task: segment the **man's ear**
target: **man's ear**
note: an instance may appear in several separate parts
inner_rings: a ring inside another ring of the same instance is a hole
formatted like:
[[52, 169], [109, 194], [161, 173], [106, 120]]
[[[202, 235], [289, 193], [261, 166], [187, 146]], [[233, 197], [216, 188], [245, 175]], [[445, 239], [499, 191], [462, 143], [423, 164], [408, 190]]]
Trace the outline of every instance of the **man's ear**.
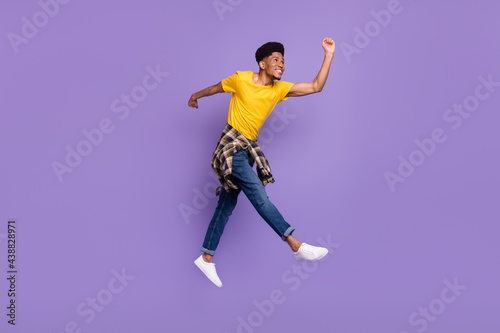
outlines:
[[259, 62], [259, 68], [262, 70], [266, 69], [265, 68], [265, 63], [263, 60]]

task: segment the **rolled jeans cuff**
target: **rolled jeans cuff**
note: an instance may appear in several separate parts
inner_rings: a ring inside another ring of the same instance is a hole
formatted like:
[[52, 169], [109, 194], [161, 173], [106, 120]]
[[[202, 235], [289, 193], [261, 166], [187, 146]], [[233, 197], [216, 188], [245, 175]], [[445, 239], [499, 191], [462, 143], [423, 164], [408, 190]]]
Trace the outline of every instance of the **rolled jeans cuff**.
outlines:
[[283, 241], [287, 240], [286, 239], [295, 229], [295, 228], [291, 226], [289, 227], [288, 228], [282, 236]]
[[201, 247], [201, 251], [202, 251], [210, 255], [214, 256], [215, 251], [213, 250], [209, 250], [203, 247]]

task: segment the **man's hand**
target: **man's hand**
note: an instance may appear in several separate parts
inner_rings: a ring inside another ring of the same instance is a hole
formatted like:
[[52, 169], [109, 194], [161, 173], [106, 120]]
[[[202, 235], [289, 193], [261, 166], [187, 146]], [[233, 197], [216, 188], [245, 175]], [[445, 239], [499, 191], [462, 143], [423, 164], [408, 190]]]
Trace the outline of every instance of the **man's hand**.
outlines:
[[198, 108], [198, 104], [197, 99], [196, 99], [193, 97], [194, 93], [190, 98], [188, 102], [188, 106], [194, 108]]
[[325, 53], [330, 54], [334, 54], [335, 50], [335, 43], [333, 39], [329, 37], [322, 39], [322, 45], [325, 51]]
[[188, 106], [194, 108], [198, 108], [198, 104], [197, 99], [200, 98], [213, 95], [219, 93], [225, 92], [222, 86], [222, 82], [220, 82], [212, 86], [206, 88], [202, 90], [191, 95], [191, 96], [188, 102]]
[[331, 64], [335, 50], [335, 41], [331, 38], [327, 37], [322, 40], [322, 45], [325, 51], [324, 59], [320, 70], [318, 74], [314, 80], [310, 83], [306, 82], [298, 83], [292, 86], [287, 96], [292, 97], [303, 96], [319, 92], [321, 92], [326, 82]]

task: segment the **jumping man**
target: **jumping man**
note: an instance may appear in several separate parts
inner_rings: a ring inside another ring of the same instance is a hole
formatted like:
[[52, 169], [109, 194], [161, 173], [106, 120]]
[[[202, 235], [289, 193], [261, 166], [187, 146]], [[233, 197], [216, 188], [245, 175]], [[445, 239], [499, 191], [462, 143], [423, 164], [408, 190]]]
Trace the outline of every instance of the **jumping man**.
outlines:
[[[216, 190], [219, 197], [218, 203], [207, 230], [202, 248], [203, 254], [195, 260], [195, 263], [206, 276], [220, 288], [222, 283], [217, 274], [213, 261], [213, 257], [226, 224], [236, 204], [239, 193], [243, 191], [256, 210], [269, 225], [291, 248], [297, 261], [318, 261], [329, 252], [326, 248], [314, 246], [301, 242], [292, 236], [294, 229], [284, 218], [267, 196], [264, 186], [274, 181], [269, 165], [257, 142], [258, 133], [277, 103], [290, 97], [304, 96], [322, 91], [328, 76], [335, 49], [335, 42], [330, 38], [323, 38], [322, 44], [325, 54], [321, 68], [314, 81], [295, 84], [288, 82], [280, 81], [285, 70], [283, 44], [276, 42], [269, 42], [263, 45], [255, 53], [260, 72], [240, 71], [214, 85], [192, 94], [188, 102], [188, 107], [199, 108], [197, 99], [223, 92], [232, 93], [229, 109], [228, 120], [214, 152], [211, 163], [222, 185]], [[257, 174], [252, 168], [256, 163]]]

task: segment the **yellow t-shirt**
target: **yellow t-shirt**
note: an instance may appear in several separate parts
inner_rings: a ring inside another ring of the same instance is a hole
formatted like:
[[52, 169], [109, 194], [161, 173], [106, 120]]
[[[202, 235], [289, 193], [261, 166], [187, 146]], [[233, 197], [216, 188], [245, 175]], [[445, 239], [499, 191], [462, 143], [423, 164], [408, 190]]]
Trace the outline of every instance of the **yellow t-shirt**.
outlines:
[[225, 92], [232, 93], [229, 110], [228, 119], [228, 123], [248, 139], [252, 140], [256, 140], [259, 132], [265, 121], [271, 113], [277, 103], [288, 98], [286, 95], [294, 84], [286, 81], [273, 81], [272, 85], [266, 86], [253, 83], [253, 71], [237, 71], [236, 73], [222, 81], [222, 86]]

